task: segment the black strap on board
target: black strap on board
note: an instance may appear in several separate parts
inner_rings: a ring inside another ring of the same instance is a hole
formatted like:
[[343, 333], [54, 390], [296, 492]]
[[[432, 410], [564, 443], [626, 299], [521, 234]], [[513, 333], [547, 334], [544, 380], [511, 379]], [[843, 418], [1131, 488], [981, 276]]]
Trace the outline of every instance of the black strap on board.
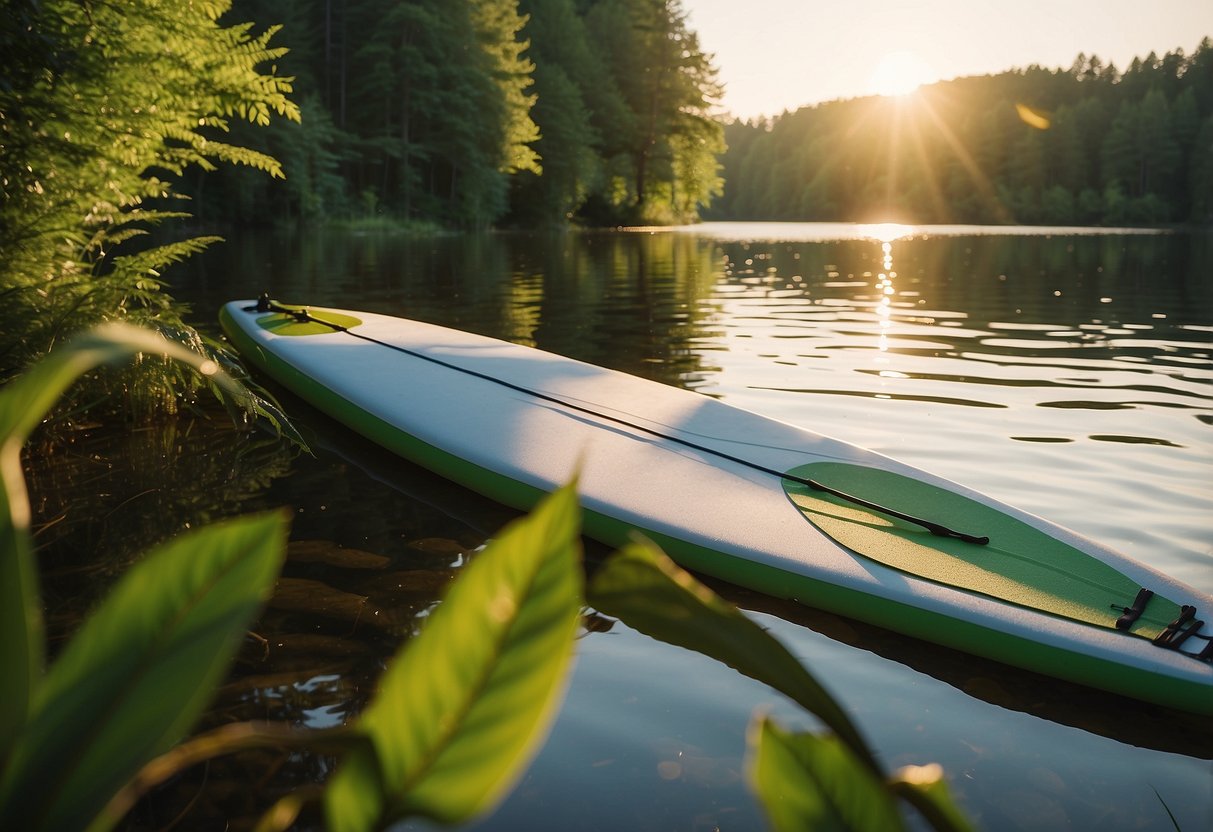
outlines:
[[1153, 644], [1170, 649], [1177, 649], [1203, 626], [1204, 622], [1195, 618], [1197, 607], [1189, 605], [1183, 605], [1178, 617], [1167, 626], [1158, 636], [1153, 639]]
[[537, 391], [397, 345], [392, 344], [355, 332], [346, 327], [313, 315], [305, 308], [290, 308], [271, 299], [268, 294], [262, 294], [256, 305], [247, 311], [274, 312], [290, 315], [298, 321], [318, 323], [368, 342], [374, 343], [425, 361], [503, 386], [521, 393], [599, 418], [603, 419], [722, 458], [760, 472], [806, 486], [814, 490], [830, 494], [843, 500], [921, 527], [936, 536], [956, 539], [975, 545], [987, 545], [990, 537], [973, 535], [954, 530], [936, 522], [913, 516], [851, 495], [811, 479], [776, 470], [704, 445], [674, 436]]
[[1131, 607], [1113, 607], [1122, 610], [1122, 615], [1114, 622], [1117, 630], [1126, 630], [1141, 617], [1148, 602], [1154, 595], [1153, 591], [1141, 587]]

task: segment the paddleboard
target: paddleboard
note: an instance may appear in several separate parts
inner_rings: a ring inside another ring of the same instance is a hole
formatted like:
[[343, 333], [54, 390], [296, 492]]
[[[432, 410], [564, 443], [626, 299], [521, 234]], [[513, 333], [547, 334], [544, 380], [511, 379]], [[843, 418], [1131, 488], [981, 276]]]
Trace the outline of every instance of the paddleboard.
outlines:
[[407, 319], [350, 310], [289, 306], [266, 299], [228, 302], [219, 313], [224, 332], [244, 358], [307, 402], [388, 450], [507, 505], [524, 509], [577, 475], [587, 535], [618, 546], [638, 531], [660, 545], [684, 567], [777, 597], [786, 598], [1014, 666], [1192, 713], [1213, 714], [1213, 650], [1212, 597], [1067, 529], [885, 456], [694, 393], [512, 343]]

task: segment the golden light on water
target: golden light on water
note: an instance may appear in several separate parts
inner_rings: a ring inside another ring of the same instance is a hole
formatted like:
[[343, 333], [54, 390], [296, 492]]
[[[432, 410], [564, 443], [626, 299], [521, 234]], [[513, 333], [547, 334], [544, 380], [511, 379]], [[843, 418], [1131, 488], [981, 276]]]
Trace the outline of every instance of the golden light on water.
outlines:
[[931, 68], [924, 59], [914, 52], [903, 50], [886, 54], [876, 62], [868, 85], [875, 94], [888, 97], [906, 96], [916, 91], [931, 76]]
[[893, 269], [892, 242], [907, 235], [913, 228], [893, 223], [885, 223], [871, 227], [878, 230], [889, 239], [872, 236], [881, 240], [882, 258], [882, 270], [878, 276], [876, 287], [879, 297], [875, 310], [878, 328], [877, 353], [876, 364], [888, 364], [889, 336], [893, 325], [892, 310], [892, 297], [896, 294], [893, 283], [896, 273]]
[[[914, 226], [898, 223], [887, 222], [861, 225], [859, 231], [864, 236], [882, 243], [884, 255], [887, 262], [890, 257], [891, 248], [889, 244], [899, 239], [910, 236], [914, 233]], [[891, 267], [891, 263], [885, 265], [886, 269]]]

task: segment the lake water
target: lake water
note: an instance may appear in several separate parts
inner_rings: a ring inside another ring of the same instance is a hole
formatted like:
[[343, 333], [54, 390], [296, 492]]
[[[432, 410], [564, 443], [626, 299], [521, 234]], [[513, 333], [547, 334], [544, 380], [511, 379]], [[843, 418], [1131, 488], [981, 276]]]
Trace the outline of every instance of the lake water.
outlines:
[[[1213, 593], [1213, 240], [1210, 236], [1074, 229], [745, 224], [708, 224], [685, 228], [554, 234], [490, 234], [432, 238], [329, 232], [295, 235], [241, 235], [168, 275], [175, 295], [194, 304], [196, 322], [217, 335], [214, 312], [225, 301], [268, 291], [281, 301], [348, 307], [411, 317], [515, 341], [672, 384], [897, 457], [1075, 529]], [[74, 500], [92, 517], [77, 534], [102, 545], [270, 505], [291, 505], [295, 519], [285, 581], [258, 628], [266, 644], [244, 652], [207, 723], [272, 716], [318, 726], [334, 724], [363, 706], [384, 661], [417, 626], [450, 576], [512, 512], [381, 453], [288, 397], [283, 401], [314, 444], [315, 456], [297, 454], [272, 441], [244, 442], [210, 428], [149, 438], [97, 439], [67, 473], [34, 475], [35, 491], [108, 477]], [[889, 769], [938, 761], [967, 813], [983, 830], [1172, 829], [1213, 829], [1213, 727], [1202, 721], [1006, 668], [822, 613], [713, 583], [789, 646], [844, 705]], [[754, 711], [768, 709], [792, 727], [816, 727], [778, 694], [702, 657], [654, 641], [600, 617], [579, 641], [575, 673], [551, 736], [511, 796], [475, 828], [500, 830], [750, 830], [764, 823], [744, 781], [745, 729]], [[244, 785], [264, 781], [265, 794], [324, 776], [324, 765], [267, 756], [214, 763], [206, 777], [185, 778], [144, 811], [146, 822], [164, 821], [199, 793], [191, 819], [255, 814]], [[51, 604], [85, 582], [66, 564]]]

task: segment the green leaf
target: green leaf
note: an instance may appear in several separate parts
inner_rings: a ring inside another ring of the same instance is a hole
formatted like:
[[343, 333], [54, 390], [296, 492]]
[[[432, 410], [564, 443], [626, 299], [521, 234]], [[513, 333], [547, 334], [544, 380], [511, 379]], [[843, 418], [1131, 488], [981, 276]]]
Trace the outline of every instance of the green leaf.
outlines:
[[326, 814], [330, 828], [339, 832], [377, 828], [410, 815], [423, 815], [445, 823], [457, 823], [491, 807], [518, 775], [549, 724], [562, 691], [581, 608], [581, 571], [579, 563], [579, 514], [573, 486], [567, 486], [542, 502], [530, 516], [511, 525], [468, 565], [423, 629], [392, 662], [358, 727], [370, 737], [372, 748], [351, 753], [335, 775], [326, 793]]
[[649, 542], [636, 542], [613, 554], [593, 577], [588, 592], [589, 603], [597, 609], [656, 639], [695, 651], [729, 665], [745, 675], [773, 687], [818, 717], [875, 771], [879, 769], [857, 729], [825, 689], [781, 643], [735, 607], [714, 594]]
[[[41, 673], [44, 656], [40, 595], [28, 528], [29, 509], [20, 460], [21, 443], [8, 438], [0, 440], [0, 632], [3, 636], [0, 640], [0, 761], [5, 759], [18, 733], [27, 720], [34, 684]], [[0, 394], [0, 410], [7, 400]]]
[[51, 354], [0, 391], [0, 439], [6, 442], [15, 440], [22, 445], [63, 393], [79, 376], [101, 364], [114, 362], [141, 353], [164, 355], [191, 365], [204, 375], [211, 376], [237, 391], [239, 386], [224, 378], [215, 362], [168, 340], [154, 332], [118, 323], [109, 323], [82, 334]]
[[85, 334], [52, 353], [0, 391], [0, 605], [0, 701], [0, 760], [5, 759], [21, 727], [25, 724], [44, 659], [40, 596], [28, 530], [30, 514], [20, 459], [21, 447], [67, 387], [85, 372], [98, 365], [126, 358], [142, 352], [172, 356], [195, 367], [235, 393], [239, 389], [209, 360], [148, 331], [112, 323]]
[[970, 832], [974, 828], [957, 806], [943, 776], [943, 769], [937, 763], [924, 766], [906, 766], [896, 772], [889, 782], [890, 790], [915, 807], [931, 824], [934, 829], [946, 832]]
[[279, 512], [224, 522], [181, 536], [156, 549], [128, 571], [68, 645], [38, 689], [29, 725], [20, 737], [0, 786], [0, 828], [45, 829], [81, 829], [89, 825], [117, 790], [145, 764], [180, 740], [210, 699], [246, 629], [272, 588], [285, 551], [286, 519]]
[[901, 830], [904, 825], [894, 802], [877, 776], [835, 737], [819, 737], [809, 733], [787, 733], [767, 717], [755, 717], [750, 726], [748, 776], [775, 832], [799, 832], [803, 830]]

